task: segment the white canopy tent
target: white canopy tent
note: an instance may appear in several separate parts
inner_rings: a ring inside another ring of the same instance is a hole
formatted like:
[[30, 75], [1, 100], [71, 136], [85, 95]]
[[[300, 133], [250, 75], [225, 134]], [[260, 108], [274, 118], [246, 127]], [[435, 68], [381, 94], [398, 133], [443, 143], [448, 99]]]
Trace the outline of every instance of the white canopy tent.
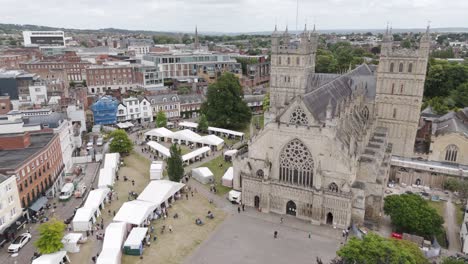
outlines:
[[151, 141], [147, 142], [148, 147], [149, 146], [157, 152], [163, 156], [163, 158], [167, 158], [170, 157], [170, 150], [166, 147], [154, 141]]
[[185, 185], [181, 183], [164, 180], [157, 180], [155, 181], [151, 181], [143, 191], [138, 197], [137, 200], [149, 202], [158, 206], [158, 207], [165, 202], [176, 193], [182, 189]]
[[244, 133], [232, 130], [220, 128], [212, 127], [208, 127], [208, 131], [211, 135], [212, 134], [220, 135], [228, 137], [229, 136], [235, 137], [239, 137], [241, 139], [245, 138], [244, 137]]
[[151, 140], [152, 139], [158, 141], [167, 141], [168, 139], [172, 139], [174, 132], [164, 127], [159, 127], [161, 128], [156, 128], [149, 131], [144, 134], [148, 139], [149, 136]]
[[124, 129], [129, 128], [128, 124], [125, 122], [121, 122], [123, 123], [118, 123], [115, 125], [121, 129]]
[[209, 155], [211, 151], [212, 150], [208, 147], [202, 147], [184, 155], [182, 157], [183, 162], [189, 163], [192, 162], [197, 159], [201, 159]]
[[185, 129], [196, 130], [198, 128], [198, 124], [193, 122], [183, 121], [178, 123], [179, 128], [183, 128]]
[[120, 264], [121, 262], [121, 250], [111, 249], [103, 249], [99, 255], [97, 259], [96, 264]]
[[113, 219], [113, 221], [118, 222], [123, 222], [140, 226], [151, 216], [153, 212], [159, 205], [151, 202], [136, 200], [134, 200], [129, 202], [125, 202], [120, 208], [116, 215]]
[[79, 241], [83, 239], [83, 234], [79, 233], [69, 233], [63, 237], [62, 242], [66, 251], [72, 253], [76, 253], [80, 251], [80, 247], [78, 243]]
[[93, 209], [98, 212], [98, 216], [101, 208], [104, 208], [104, 203], [107, 198], [107, 194], [111, 191], [107, 188], [99, 188], [101, 189], [97, 189], [90, 191], [86, 200], [83, 207]]
[[72, 221], [72, 223], [73, 231], [78, 232], [84, 232], [91, 229], [93, 224], [96, 220], [94, 213], [95, 213], [96, 209], [92, 208], [78, 208], [76, 212]]
[[150, 166], [150, 180], [159, 180], [163, 178], [163, 162], [161, 161], [153, 161]]
[[142, 243], [145, 238], [146, 234], [147, 234], [148, 228], [134, 227], [131, 231], [127, 239], [124, 243], [124, 251], [127, 255], [128, 254], [132, 251], [136, 250], [140, 252], [141, 252], [142, 248]]
[[222, 185], [232, 188], [233, 186], [233, 182], [234, 174], [233, 167], [229, 167], [225, 173], [222, 178]]
[[203, 184], [208, 184], [206, 183], [214, 182], [214, 176], [212, 172], [206, 167], [201, 167], [197, 168], [193, 168], [192, 171], [192, 177], [198, 181]]
[[239, 151], [237, 149], [233, 149], [231, 150], [225, 151], [224, 154], [224, 160], [227, 161], [231, 161], [233, 156]]
[[126, 223], [119, 222], [117, 223], [114, 222], [109, 224], [105, 231], [105, 234], [102, 248], [105, 249], [118, 250], [119, 252], [122, 248], [122, 245], [127, 232], [126, 227]]
[[107, 188], [108, 186], [112, 186], [114, 185], [115, 175], [115, 171], [110, 167], [105, 167], [100, 170], [98, 181], [98, 188]]
[[69, 263], [69, 259], [66, 251], [60, 251], [55, 253], [49, 254], [44, 254], [37, 258], [32, 261], [32, 264], [61, 264], [66, 262], [63, 261], [65, 257], [66, 258], [68, 262], [67, 263]]
[[118, 153], [107, 153], [106, 155], [105, 153], [104, 163], [104, 167], [109, 167], [113, 168], [114, 172], [117, 172], [119, 166], [120, 160], [120, 154]]
[[201, 141], [202, 137], [196, 133], [190, 130], [186, 129], [182, 130], [174, 132], [173, 137], [172, 135], [173, 141], [177, 141], [175, 143], [181, 144], [200, 143], [201, 143]]
[[203, 136], [201, 140], [201, 143], [205, 145], [213, 146], [217, 149], [215, 150], [221, 150], [224, 144], [224, 140], [221, 138], [215, 135], [206, 135], [208, 136]]

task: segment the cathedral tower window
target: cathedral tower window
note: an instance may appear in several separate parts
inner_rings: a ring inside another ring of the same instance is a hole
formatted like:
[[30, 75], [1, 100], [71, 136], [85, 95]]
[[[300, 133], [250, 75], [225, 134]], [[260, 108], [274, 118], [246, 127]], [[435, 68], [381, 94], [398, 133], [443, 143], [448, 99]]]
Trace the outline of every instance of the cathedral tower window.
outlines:
[[286, 144], [280, 155], [280, 167], [279, 180], [284, 183], [308, 187], [313, 187], [313, 172], [314, 164], [312, 156], [310, 152], [303, 142], [297, 139], [295, 139]]
[[278, 59], [278, 64], [281, 65], [282, 61], [281, 60], [281, 56], [279, 56]]
[[403, 63], [400, 63], [399, 66], [399, 72], [403, 72]]
[[288, 57], [287, 60], [287, 64], [290, 65], [290, 57]]
[[296, 64], [299, 65], [300, 65], [300, 59], [298, 56], [296, 59]]
[[453, 145], [449, 145], [446, 149], [445, 158], [446, 161], [455, 162], [456, 162], [457, 158], [458, 151], [458, 147], [457, 146], [452, 144]]
[[397, 109], [395, 107], [393, 110], [393, 118], [396, 118], [397, 113]]
[[263, 170], [262, 169], [258, 169], [260, 170], [257, 170], [256, 175], [257, 177], [262, 178], [263, 178], [264, 174]]
[[404, 86], [405, 85], [401, 84], [400, 89], [400, 93], [403, 94]]
[[365, 120], [367, 121], [369, 118], [369, 111], [367, 107], [368, 106], [365, 106], [362, 111], [361, 113]]
[[393, 72], [394, 70], [394, 65], [393, 61], [390, 65], [390, 72]]
[[413, 64], [411, 63], [409, 63], [408, 68], [408, 72], [411, 73], [412, 72]]
[[332, 182], [329, 186], [329, 188], [328, 186], [329, 191], [334, 192], [338, 192], [338, 187], [336, 183]]
[[307, 125], [308, 123], [308, 118], [305, 112], [299, 107], [297, 107], [291, 114], [289, 123], [295, 125]]
[[391, 95], [392, 94], [394, 94], [395, 84], [396, 83], [392, 83]]

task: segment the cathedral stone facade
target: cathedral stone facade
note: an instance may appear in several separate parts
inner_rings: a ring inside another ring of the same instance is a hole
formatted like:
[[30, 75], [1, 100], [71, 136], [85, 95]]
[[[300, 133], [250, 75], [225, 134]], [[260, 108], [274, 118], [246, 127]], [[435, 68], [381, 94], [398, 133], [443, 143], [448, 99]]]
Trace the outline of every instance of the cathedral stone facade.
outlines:
[[[279, 33], [275, 28], [272, 38], [270, 109], [265, 115], [265, 128], [251, 139], [248, 152], [233, 159], [234, 169], [234, 188], [242, 191], [242, 202], [248, 206], [256, 207], [263, 212], [292, 215], [315, 224], [327, 224], [344, 228], [352, 223], [375, 222], [381, 216], [384, 189], [388, 181], [392, 145], [397, 147], [400, 154], [406, 151], [406, 143], [415, 137], [418, 120], [411, 115], [421, 103], [425, 69], [427, 54], [424, 49], [428, 38], [427, 32], [421, 41], [421, 48], [416, 50], [401, 50], [392, 48], [390, 32], [385, 35], [385, 45], [380, 66], [361, 65], [345, 74], [325, 74], [315, 73], [315, 56], [319, 34], [305, 30], [293, 38], [287, 31]], [[386, 93], [393, 80], [397, 84], [404, 83], [404, 88], [400, 94]], [[404, 65], [405, 73], [399, 71], [400, 60]], [[393, 113], [394, 105], [399, 113], [388, 116], [388, 112]], [[395, 75], [388, 67], [393, 62]], [[400, 107], [403, 99], [411, 101]], [[392, 131], [401, 128], [404, 132]]]

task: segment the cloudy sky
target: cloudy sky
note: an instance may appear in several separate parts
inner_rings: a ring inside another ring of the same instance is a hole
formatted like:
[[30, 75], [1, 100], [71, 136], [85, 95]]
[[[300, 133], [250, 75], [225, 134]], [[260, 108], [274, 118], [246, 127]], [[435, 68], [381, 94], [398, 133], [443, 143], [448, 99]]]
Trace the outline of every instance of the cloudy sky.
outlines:
[[[161, 31], [192, 31], [195, 25], [203, 32], [241, 32], [272, 31], [276, 22], [281, 29], [288, 25], [291, 30], [296, 28], [296, 0], [0, 0], [0, 23], [32, 24], [61, 27], [98, 29], [110, 27], [128, 29], [137, 29]], [[309, 24], [317, 23], [317, 29], [367, 29], [384, 28], [388, 20], [396, 28], [424, 28], [430, 20], [432, 27], [457, 27], [468, 26], [468, 0], [299, 0], [299, 11], [298, 20], [299, 28], [303, 28], [305, 21]]]

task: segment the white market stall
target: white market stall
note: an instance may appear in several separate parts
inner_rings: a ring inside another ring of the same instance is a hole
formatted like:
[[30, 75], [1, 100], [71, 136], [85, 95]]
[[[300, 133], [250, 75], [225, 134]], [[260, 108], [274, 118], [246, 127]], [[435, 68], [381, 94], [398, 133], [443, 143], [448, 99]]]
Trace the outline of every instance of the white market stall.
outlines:
[[244, 134], [245, 133], [232, 130], [220, 128], [212, 127], [208, 127], [208, 130], [209, 134], [215, 134], [219, 136], [222, 136], [230, 138], [238, 138], [241, 140], [245, 139], [244, 138]]
[[114, 222], [109, 224], [105, 231], [104, 241], [103, 242], [102, 249], [103, 251], [107, 249], [112, 250], [118, 251], [120, 252], [122, 248], [123, 243], [127, 233], [126, 224], [127, 223], [120, 223], [122, 222], [116, 223]]
[[67, 253], [66, 251], [60, 251], [55, 253], [49, 254], [44, 254], [37, 258], [32, 261], [32, 264], [57, 264], [70, 263], [70, 259], [68, 258]]
[[235, 154], [239, 151], [236, 149], [231, 149], [233, 150], [228, 150], [224, 152], [224, 160], [227, 161], [231, 161], [233, 156], [235, 156]]
[[94, 224], [96, 220], [96, 218], [95, 213], [96, 209], [90, 208], [78, 208], [76, 212], [72, 221], [72, 225], [73, 231], [78, 232], [84, 232], [90, 230], [91, 230], [93, 222]]
[[218, 150], [217, 151], [222, 149], [224, 145], [224, 140], [221, 138], [215, 135], [208, 135], [202, 137], [201, 142], [203, 144], [206, 146], [211, 146], [214, 150]]
[[100, 215], [100, 210], [102, 210], [107, 199], [107, 196], [110, 191], [108, 188], [100, 188], [102, 189], [97, 189], [90, 191], [86, 200], [83, 207], [92, 209], [95, 211], [95, 215], [98, 216]]
[[138, 197], [137, 200], [150, 202], [158, 206], [158, 207], [165, 203], [173, 196], [182, 189], [185, 185], [181, 183], [164, 180], [158, 180], [154, 181], [151, 181], [143, 191]]
[[206, 167], [200, 167], [198, 168], [193, 168], [192, 171], [192, 177], [198, 181], [203, 184], [211, 183], [214, 182], [214, 176], [212, 172]]
[[166, 147], [154, 141], [150, 141], [146, 143], [148, 144], [147, 145], [153, 149], [153, 151], [155, 151], [159, 157], [161, 157], [165, 159], [170, 157], [170, 150]]
[[198, 127], [198, 124], [193, 122], [183, 121], [181, 122], [179, 122], [178, 125], [179, 128], [188, 129], [193, 130], [191, 131], [196, 131]]
[[143, 246], [144, 240], [147, 234], [148, 228], [145, 228], [137, 227], [132, 229], [127, 239], [124, 243], [124, 247], [123, 248], [124, 254], [131, 255], [141, 255], [143, 252]]
[[96, 264], [120, 264], [121, 262], [121, 250], [111, 249], [103, 249], [99, 255], [97, 259]]
[[115, 172], [112, 167], [105, 167], [101, 169], [100, 170], [98, 181], [98, 188], [107, 188], [108, 186], [112, 186], [114, 185], [115, 177]]
[[166, 142], [171, 141], [172, 137], [174, 132], [164, 127], [160, 127], [162, 128], [156, 128], [149, 131], [144, 134], [146, 138], [160, 142]]
[[161, 161], [153, 161], [151, 165], [150, 166], [150, 180], [159, 180], [163, 178], [163, 162]]
[[62, 240], [61, 242], [63, 243], [64, 249], [68, 252], [72, 253], [76, 253], [80, 251], [79, 241], [80, 242], [84, 241], [83, 240], [83, 234], [79, 233], [70, 233], [66, 235], [65, 235]]
[[116, 173], [119, 167], [120, 161], [120, 154], [118, 153], [107, 153], [106, 155], [105, 153], [104, 163], [104, 167], [108, 167], [113, 168], [114, 172], [115, 173]]
[[187, 165], [194, 162], [199, 161], [206, 157], [210, 155], [211, 151], [212, 150], [208, 147], [203, 147], [193, 151], [182, 156], [182, 161]]
[[151, 202], [136, 200], [123, 203], [119, 210], [113, 219], [114, 222], [123, 222], [139, 226], [143, 224], [147, 220], [152, 217], [153, 212], [159, 205]]
[[175, 131], [172, 137], [173, 139], [173, 143], [175, 143], [185, 145], [201, 143], [201, 141], [202, 137], [196, 133], [190, 130], [186, 129], [183, 129], [185, 130]]
[[232, 188], [233, 186], [233, 182], [234, 174], [233, 167], [229, 167], [226, 171], [222, 178], [222, 185], [228, 187]]

